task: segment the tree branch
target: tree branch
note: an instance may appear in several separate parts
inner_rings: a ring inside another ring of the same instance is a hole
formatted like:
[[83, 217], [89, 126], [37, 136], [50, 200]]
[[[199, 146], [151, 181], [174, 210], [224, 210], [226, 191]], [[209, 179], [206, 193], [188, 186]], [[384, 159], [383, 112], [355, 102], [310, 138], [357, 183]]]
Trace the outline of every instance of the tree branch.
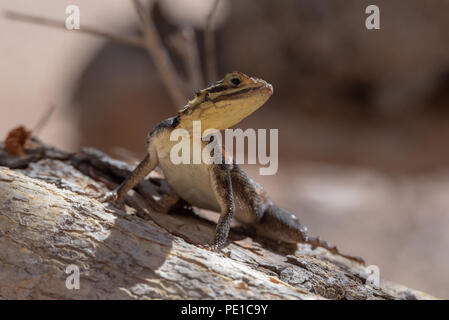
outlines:
[[180, 78], [175, 69], [164, 46], [150, 17], [150, 14], [146, 13], [145, 10], [139, 0], [133, 0], [134, 7], [139, 18], [141, 30], [143, 34], [145, 47], [154, 61], [160, 76], [165, 85], [168, 90], [171, 97], [177, 108], [185, 106], [186, 100]]
[[[150, 56], [153, 60], [160, 76], [176, 108], [181, 108], [186, 104], [186, 99], [183, 86], [181, 86], [181, 81], [171, 61], [169, 56], [160, 39], [155, 27], [150, 18], [138, 0], [133, 0], [134, 5], [139, 18], [141, 29], [143, 33], [143, 39], [132, 36], [123, 36], [104, 31], [88, 26], [84, 25], [76, 31], [86, 34], [98, 36], [121, 44], [134, 46], [146, 49]], [[31, 15], [10, 11], [4, 11], [5, 17], [9, 19], [46, 26], [67, 30], [64, 23], [57, 20]]]
[[[248, 231], [232, 228], [230, 234], [229, 245], [220, 252], [211, 251], [204, 246], [211, 241], [215, 231], [215, 223], [199, 218], [186, 207], [180, 207], [169, 214], [160, 213], [152, 209], [146, 200], [150, 197], [168, 203], [173, 192], [164, 179], [153, 173], [126, 196], [124, 207], [111, 203], [105, 204], [81, 194], [106, 191], [105, 183], [114, 188], [133, 168], [125, 163], [110, 158], [95, 149], [86, 149], [76, 154], [70, 154], [42, 145], [27, 150], [20, 163], [21, 170], [9, 169], [6, 165], [18, 165], [17, 158], [8, 154], [0, 142], [0, 298], [5, 299], [242, 299], [420, 299], [433, 298], [424, 293], [385, 281], [378, 290], [364, 283], [369, 274], [363, 267], [322, 249], [312, 250], [308, 244], [299, 244], [293, 248], [261, 238], [250, 238]], [[65, 286], [68, 275], [65, 270], [70, 264], [80, 270], [80, 290], [70, 290]]]
[[206, 62], [207, 78], [208, 82], [212, 82], [217, 80], [217, 61], [216, 48], [215, 33], [212, 27], [213, 19], [218, 6], [219, 0], [215, 0], [213, 5], [206, 19], [205, 32], [205, 40]]
[[201, 72], [201, 67], [198, 50], [194, 29], [190, 27], [181, 27], [178, 33], [174, 34], [169, 40], [170, 45], [182, 58], [186, 67], [190, 86], [189, 87], [189, 91], [193, 92], [197, 91], [201, 89], [205, 86], [205, 82], [203, 76]]
[[[110, 32], [99, 30], [93, 27], [87, 26], [83, 24], [82, 28], [75, 31], [90, 35], [101, 37], [107, 40], [113, 41], [121, 44], [134, 46], [144, 48], [145, 46], [142, 40], [136, 37], [130, 36], [124, 36], [110, 33]], [[24, 22], [40, 25], [61, 29], [67, 30], [64, 23], [60, 21], [54, 19], [42, 17], [26, 14], [5, 10], [4, 13], [5, 17], [9, 19]]]

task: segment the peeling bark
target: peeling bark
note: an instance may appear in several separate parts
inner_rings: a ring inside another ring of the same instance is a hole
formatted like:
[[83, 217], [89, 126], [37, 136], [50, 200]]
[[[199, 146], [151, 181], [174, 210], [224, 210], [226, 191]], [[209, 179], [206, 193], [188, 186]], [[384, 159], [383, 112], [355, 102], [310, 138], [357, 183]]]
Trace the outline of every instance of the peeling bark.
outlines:
[[[378, 290], [366, 284], [368, 273], [365, 267], [320, 249], [312, 250], [309, 245], [299, 244], [293, 248], [261, 238], [252, 237], [251, 229], [234, 227], [231, 231], [229, 245], [220, 252], [210, 251], [207, 245], [213, 237], [215, 224], [199, 216], [188, 206], [180, 206], [175, 212], [161, 213], [152, 209], [159, 204], [174, 201], [173, 192], [162, 177], [154, 172], [125, 198], [125, 205], [104, 204], [82, 194], [100, 192], [117, 185], [132, 169], [128, 164], [114, 160], [94, 149], [85, 149], [79, 153], [69, 154], [40, 144], [20, 158], [8, 155], [0, 144], [0, 298], [7, 299], [250, 299], [424, 299], [433, 298], [424, 293], [383, 280]], [[80, 271], [80, 289], [71, 290], [66, 287], [68, 265], [76, 265]]]

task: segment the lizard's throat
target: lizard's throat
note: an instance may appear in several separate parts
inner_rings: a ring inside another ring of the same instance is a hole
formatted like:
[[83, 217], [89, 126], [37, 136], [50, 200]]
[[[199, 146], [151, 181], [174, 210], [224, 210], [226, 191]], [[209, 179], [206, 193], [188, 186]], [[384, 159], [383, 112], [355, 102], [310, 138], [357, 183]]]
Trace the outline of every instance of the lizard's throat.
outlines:
[[272, 91], [270, 88], [255, 90], [247, 94], [238, 95], [228, 99], [218, 99], [204, 102], [193, 107], [187, 112], [180, 114], [180, 122], [179, 127], [191, 131], [193, 127], [193, 121], [200, 121], [203, 130], [211, 129], [222, 130], [227, 129], [237, 124], [262, 106], [271, 95]]

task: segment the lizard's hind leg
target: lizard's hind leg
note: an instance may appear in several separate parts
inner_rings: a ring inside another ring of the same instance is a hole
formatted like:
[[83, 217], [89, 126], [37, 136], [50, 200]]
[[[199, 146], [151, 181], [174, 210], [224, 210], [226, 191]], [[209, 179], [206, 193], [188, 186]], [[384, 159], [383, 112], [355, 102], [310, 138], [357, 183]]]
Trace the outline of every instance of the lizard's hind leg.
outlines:
[[232, 185], [236, 207], [236, 219], [241, 222], [252, 225], [258, 222], [263, 215], [265, 200], [266, 202], [266, 197], [262, 187], [246, 175], [246, 174], [239, 166], [234, 163], [230, 171], [231, 175]]

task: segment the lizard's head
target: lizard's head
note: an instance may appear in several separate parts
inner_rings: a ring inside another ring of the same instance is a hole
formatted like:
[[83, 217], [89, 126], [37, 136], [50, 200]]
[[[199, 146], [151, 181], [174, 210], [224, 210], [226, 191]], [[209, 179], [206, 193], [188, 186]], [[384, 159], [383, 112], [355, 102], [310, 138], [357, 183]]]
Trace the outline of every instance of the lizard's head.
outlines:
[[195, 98], [189, 102], [185, 109], [179, 112], [180, 126], [189, 129], [192, 127], [192, 121], [201, 120], [201, 125], [203, 130], [211, 128], [222, 130], [233, 126], [245, 118], [264, 104], [273, 93], [273, 89], [271, 85], [263, 80], [251, 77], [237, 71], [229, 73], [221, 80], [198, 92]]

